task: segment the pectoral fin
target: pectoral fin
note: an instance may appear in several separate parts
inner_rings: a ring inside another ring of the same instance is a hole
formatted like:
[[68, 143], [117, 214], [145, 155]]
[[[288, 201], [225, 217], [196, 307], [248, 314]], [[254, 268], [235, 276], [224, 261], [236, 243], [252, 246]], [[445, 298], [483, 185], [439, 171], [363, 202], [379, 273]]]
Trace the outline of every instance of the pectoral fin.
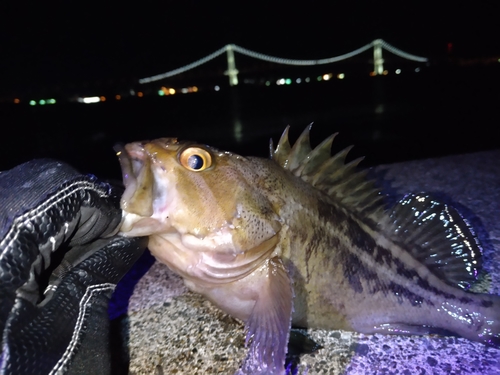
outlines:
[[274, 257], [268, 261], [265, 267], [267, 272], [263, 272], [264, 279], [258, 299], [246, 324], [247, 333], [246, 344], [249, 348], [247, 357], [237, 374], [257, 374], [280, 375], [285, 374], [285, 360], [291, 324], [291, 318], [293, 306], [293, 290], [287, 272], [280, 258]]

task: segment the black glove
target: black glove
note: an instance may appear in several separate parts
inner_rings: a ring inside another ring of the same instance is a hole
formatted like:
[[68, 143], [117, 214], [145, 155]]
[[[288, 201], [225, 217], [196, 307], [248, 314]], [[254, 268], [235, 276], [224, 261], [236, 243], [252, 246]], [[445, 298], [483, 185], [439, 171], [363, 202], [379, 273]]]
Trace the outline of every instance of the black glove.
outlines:
[[48, 160], [34, 160], [0, 174], [0, 328], [2, 351], [0, 362], [0, 374], [108, 374], [111, 370], [110, 366], [108, 302], [116, 284], [140, 256], [146, 245], [146, 238], [126, 238], [114, 236], [121, 219], [119, 201], [121, 192], [106, 184], [97, 182], [95, 177], [81, 175], [69, 166], [59, 162]]

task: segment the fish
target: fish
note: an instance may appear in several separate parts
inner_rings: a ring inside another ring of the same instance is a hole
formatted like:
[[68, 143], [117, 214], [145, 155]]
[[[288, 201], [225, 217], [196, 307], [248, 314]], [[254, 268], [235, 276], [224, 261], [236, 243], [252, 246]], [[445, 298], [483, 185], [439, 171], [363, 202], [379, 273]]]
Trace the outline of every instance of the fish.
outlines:
[[122, 171], [125, 188], [121, 201], [123, 218], [119, 233], [124, 236], [149, 236], [148, 248], [157, 259], [183, 278], [186, 286], [245, 324], [247, 354], [236, 374], [285, 374], [287, 346], [292, 326], [386, 334], [419, 335], [434, 333], [453, 334], [500, 349], [500, 296], [470, 291], [482, 269], [481, 245], [472, 227], [455, 208], [426, 193], [409, 193], [388, 208], [382, 192], [358, 165], [362, 158], [346, 162], [347, 148], [332, 155], [331, 147], [337, 132], [312, 149], [310, 142], [310, 124], [292, 146], [289, 139], [287, 126], [275, 148], [271, 139], [269, 158], [243, 156], [199, 143], [168, 138], [132, 143], [116, 148]]

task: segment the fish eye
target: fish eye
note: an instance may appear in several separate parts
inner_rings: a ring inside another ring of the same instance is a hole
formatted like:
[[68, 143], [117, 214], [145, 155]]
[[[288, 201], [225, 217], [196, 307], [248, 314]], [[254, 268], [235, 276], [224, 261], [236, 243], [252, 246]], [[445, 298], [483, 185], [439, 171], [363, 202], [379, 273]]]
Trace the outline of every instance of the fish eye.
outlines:
[[212, 158], [210, 153], [204, 149], [199, 147], [189, 147], [182, 151], [179, 156], [179, 161], [182, 166], [189, 170], [194, 171], [202, 171], [208, 168], [212, 165]]

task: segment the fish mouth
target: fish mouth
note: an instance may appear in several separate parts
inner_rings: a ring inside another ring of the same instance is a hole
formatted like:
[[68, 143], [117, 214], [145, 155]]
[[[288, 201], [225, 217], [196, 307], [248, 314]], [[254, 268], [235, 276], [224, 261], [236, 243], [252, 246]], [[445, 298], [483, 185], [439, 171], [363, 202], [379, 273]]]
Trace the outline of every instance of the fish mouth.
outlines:
[[147, 142], [134, 142], [124, 146], [119, 144], [114, 146], [117, 155], [121, 166], [123, 183], [125, 188], [120, 204], [123, 211], [143, 217], [149, 217], [153, 215], [154, 185], [154, 177], [151, 168], [151, 160], [149, 154], [144, 147]]
[[115, 145], [115, 150], [121, 166], [123, 182], [125, 189], [120, 202], [120, 206], [123, 212], [123, 218], [120, 233], [126, 236], [140, 236], [149, 235], [170, 229], [169, 209], [177, 194], [170, 181], [170, 174], [160, 156], [171, 153], [175, 154], [179, 146], [176, 138], [162, 138], [154, 141], [135, 142], [124, 145]]

